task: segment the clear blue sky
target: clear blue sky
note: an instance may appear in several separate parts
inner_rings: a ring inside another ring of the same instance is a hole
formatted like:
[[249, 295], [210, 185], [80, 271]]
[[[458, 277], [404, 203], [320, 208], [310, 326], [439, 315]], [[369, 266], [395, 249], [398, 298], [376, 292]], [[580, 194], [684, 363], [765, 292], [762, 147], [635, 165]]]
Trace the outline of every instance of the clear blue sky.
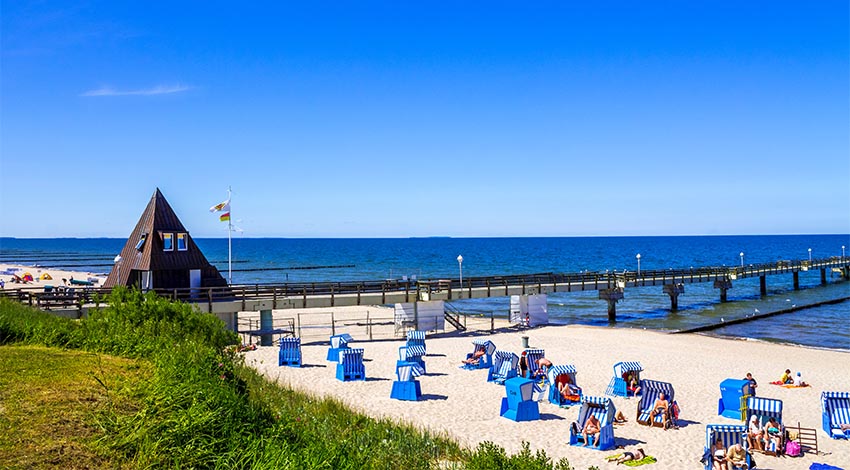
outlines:
[[159, 186], [194, 236], [225, 236], [224, 226], [208, 209], [234, 188], [234, 221], [251, 237], [515, 236], [850, 233], [850, 14], [847, 1], [791, 2], [607, 2], [605, 8], [590, 2], [305, 2], [299, 4], [239, 2], [35, 2], [2, 0], [2, 128], [0, 132], [0, 236], [127, 237], [155, 188]]

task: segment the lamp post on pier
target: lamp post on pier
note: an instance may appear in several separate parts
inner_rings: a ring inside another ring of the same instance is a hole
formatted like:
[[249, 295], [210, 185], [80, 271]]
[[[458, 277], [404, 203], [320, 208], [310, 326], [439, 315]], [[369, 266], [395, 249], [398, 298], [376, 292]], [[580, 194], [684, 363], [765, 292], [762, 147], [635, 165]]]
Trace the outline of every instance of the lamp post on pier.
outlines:
[[640, 276], [641, 271], [640, 264], [641, 256], [639, 252], [636, 256], [637, 264], [637, 275]]
[[812, 249], [810, 248], [808, 248], [809, 263], [811, 264], [812, 260]]
[[741, 252], [739, 254], [741, 261], [741, 267], [744, 268], [744, 254], [745, 253]]
[[844, 261], [845, 257], [845, 246], [843, 245], [841, 246], [842, 252], [842, 262]]
[[123, 259], [120, 254], [114, 258], [114, 262], [116, 266], [116, 278], [115, 285], [119, 285], [120, 279], [120, 271], [121, 263]]
[[463, 291], [462, 266], [463, 259], [462, 255], [458, 255], [457, 259], [459, 266], [459, 272], [460, 290], [460, 294], [459, 298], [462, 298]]

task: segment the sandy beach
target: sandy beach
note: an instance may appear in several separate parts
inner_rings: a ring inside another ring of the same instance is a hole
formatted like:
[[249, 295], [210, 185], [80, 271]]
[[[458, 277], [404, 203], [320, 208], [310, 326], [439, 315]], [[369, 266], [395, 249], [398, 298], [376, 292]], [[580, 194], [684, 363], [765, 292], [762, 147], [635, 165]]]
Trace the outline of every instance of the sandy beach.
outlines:
[[[729, 378], [742, 378], [750, 371], [759, 382], [758, 395], [784, 400], [784, 424], [817, 429], [821, 455], [807, 454], [800, 458], [755, 455], [760, 469], [808, 469], [813, 461], [846, 466], [850, 461], [850, 442], [830, 440], [821, 429], [820, 393], [824, 390], [850, 392], [850, 378], [847, 374], [850, 353], [752, 341], [725, 339], [699, 335], [672, 335], [644, 330], [572, 326], [548, 326], [520, 332], [498, 333], [492, 335], [428, 337], [427, 375], [420, 377], [423, 400], [414, 403], [389, 399], [398, 348], [403, 341], [358, 341], [352, 345], [365, 349], [367, 381], [343, 383], [335, 379], [335, 365], [326, 361], [327, 346], [314, 344], [303, 346], [304, 368], [277, 367], [277, 347], [262, 347], [246, 354], [246, 362], [277, 383], [319, 396], [332, 397], [373, 417], [385, 417], [448, 435], [470, 448], [483, 441], [492, 441], [515, 453], [526, 440], [533, 449], [544, 449], [553, 458], [567, 457], [576, 468], [616, 466], [605, 462], [604, 457], [621, 451], [600, 451], [568, 446], [569, 424], [576, 419], [579, 407], [560, 408], [543, 401], [540, 405], [541, 420], [517, 423], [499, 416], [500, 399], [505, 395], [504, 387], [486, 382], [487, 370], [469, 371], [458, 368], [461, 359], [472, 350], [472, 338], [488, 337], [501, 349], [521, 352], [521, 336], [530, 336], [530, 346], [546, 349], [546, 356], [555, 364], [572, 363], [577, 369], [577, 380], [586, 395], [603, 396], [613, 373], [612, 365], [619, 361], [640, 361], [644, 367], [643, 378], [672, 382], [675, 388], [683, 426], [678, 429], [647, 428], [634, 423], [637, 399], [613, 398], [615, 404], [629, 419], [629, 423], [615, 428], [616, 443], [630, 449], [638, 444], [659, 461], [649, 468], [664, 469], [700, 468], [706, 424], [737, 424], [741, 422], [716, 415], [720, 381]], [[786, 368], [801, 372], [812, 387], [793, 390], [771, 385]]]
[[[43, 290], [45, 285], [50, 285], [55, 287], [64, 285], [62, 279], [90, 280], [97, 279], [94, 283], [94, 287], [101, 287], [107, 277], [101, 273], [95, 273], [54, 269], [36, 266], [28, 266], [16, 264], [0, 264], [0, 272], [8, 272], [12, 271], [19, 276], [28, 272], [33, 275], [34, 281], [26, 284], [16, 283], [10, 282], [12, 274], [4, 274], [0, 275], [0, 279], [4, 281], [6, 290], [16, 289], [39, 290]], [[47, 272], [53, 280], [41, 280], [41, 276]]]

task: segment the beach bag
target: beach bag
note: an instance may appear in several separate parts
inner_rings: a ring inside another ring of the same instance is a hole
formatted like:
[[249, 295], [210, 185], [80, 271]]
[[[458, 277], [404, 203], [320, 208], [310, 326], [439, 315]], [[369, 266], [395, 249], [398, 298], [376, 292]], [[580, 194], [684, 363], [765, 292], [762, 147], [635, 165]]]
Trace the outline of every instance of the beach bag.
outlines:
[[800, 443], [796, 441], [789, 441], [785, 447], [785, 455], [792, 457], [797, 457], [801, 455], [802, 451]]

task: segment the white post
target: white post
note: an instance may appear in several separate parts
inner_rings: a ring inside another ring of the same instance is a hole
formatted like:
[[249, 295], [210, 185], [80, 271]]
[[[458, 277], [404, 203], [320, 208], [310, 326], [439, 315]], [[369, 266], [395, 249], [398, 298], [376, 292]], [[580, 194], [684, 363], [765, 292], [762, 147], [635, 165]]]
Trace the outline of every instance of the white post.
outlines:
[[739, 257], [740, 255], [741, 263], [741, 267], [744, 268], [744, 253], [742, 252], [740, 252]]
[[809, 261], [810, 265], [812, 261], [812, 249], [810, 248], [808, 248]]
[[842, 252], [842, 262], [844, 261], [845, 255], [845, 246], [843, 245], [841, 246]]
[[[231, 205], [230, 217], [228, 221], [228, 284], [232, 286], [232, 215], [232, 207]], [[228, 190], [228, 201], [232, 200], [231, 199], [231, 188], [229, 185]]]
[[639, 252], [636, 256], [637, 262], [637, 275], [640, 276], [641, 271], [640, 262], [641, 256]]
[[462, 255], [458, 255], [457, 260], [459, 264], [459, 272], [460, 290], [460, 294], [458, 298], [462, 298], [463, 292], [462, 271], [462, 265], [463, 259]]

